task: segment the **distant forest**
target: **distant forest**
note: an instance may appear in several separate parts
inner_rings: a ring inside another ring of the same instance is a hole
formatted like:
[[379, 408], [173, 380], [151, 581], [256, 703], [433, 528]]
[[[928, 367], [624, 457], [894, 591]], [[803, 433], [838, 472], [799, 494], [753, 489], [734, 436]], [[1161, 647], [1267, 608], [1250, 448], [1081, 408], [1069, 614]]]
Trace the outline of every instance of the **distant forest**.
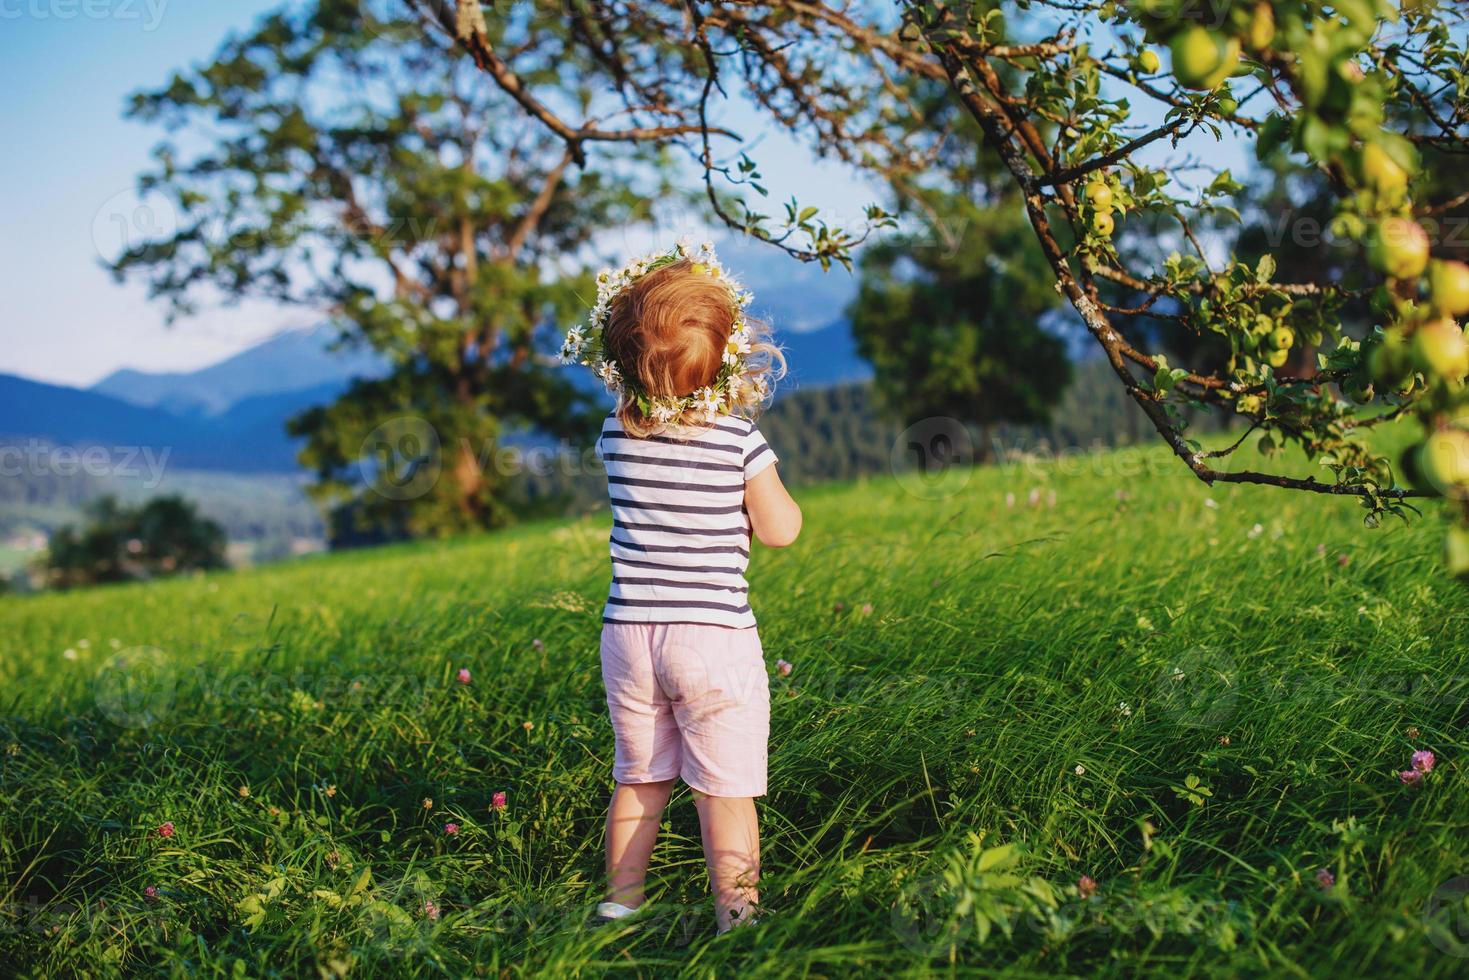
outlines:
[[[106, 493], [137, 504], [155, 492], [179, 494], [197, 502], [201, 513], [222, 525], [231, 543], [231, 560], [262, 562], [286, 558], [325, 536], [324, 524], [303, 491], [304, 478], [275, 475], [177, 472], [170, 472], [161, 487], [147, 490], [135, 481], [84, 476], [24, 475], [0, 481], [0, 574], [17, 567], [22, 555], [4, 548], [5, 539], [49, 532], [80, 519], [83, 504]], [[782, 477], [793, 487], [879, 475], [894, 468], [893, 448], [904, 426], [878, 404], [870, 383], [786, 390], [760, 420], [760, 428], [781, 458]], [[1148, 424], [1117, 384], [1105, 362], [1090, 359], [1076, 365], [1074, 380], [1047, 426], [997, 426], [990, 435], [993, 455], [1124, 445], [1148, 438]], [[592, 512], [605, 506], [605, 482], [596, 461], [567, 449], [545, 473], [525, 472], [518, 480], [515, 493], [519, 511], [526, 519]], [[899, 451], [898, 465], [911, 465]]]
[[[758, 421], [760, 429], [780, 457], [781, 476], [791, 487], [889, 473], [894, 467], [893, 448], [905, 426], [878, 404], [872, 385], [863, 383], [784, 392]], [[989, 434], [992, 457], [1016, 452], [1041, 453], [1071, 448], [1104, 448], [1143, 441], [1152, 433], [1148, 421], [1117, 383], [1109, 365], [1097, 358], [1077, 363], [1073, 380], [1049, 424], [1032, 426], [997, 425]], [[587, 512], [605, 505], [605, 483], [599, 471], [568, 472], [572, 467], [553, 467], [549, 474], [524, 473], [519, 489], [525, 513], [541, 515]], [[1194, 421], [1197, 431], [1218, 430], [1216, 419], [1205, 416]], [[970, 431], [977, 451], [981, 435]], [[899, 452], [897, 459], [904, 465], [914, 465]]]

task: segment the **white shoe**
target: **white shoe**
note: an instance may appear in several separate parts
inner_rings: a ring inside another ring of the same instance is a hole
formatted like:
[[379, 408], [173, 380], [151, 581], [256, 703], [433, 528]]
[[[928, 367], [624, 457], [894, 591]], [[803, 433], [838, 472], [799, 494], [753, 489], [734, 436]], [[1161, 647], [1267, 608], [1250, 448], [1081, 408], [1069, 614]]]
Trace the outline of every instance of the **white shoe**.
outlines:
[[635, 908], [631, 908], [616, 902], [604, 901], [597, 906], [594, 923], [599, 925], [608, 923], [635, 915], [639, 910]]

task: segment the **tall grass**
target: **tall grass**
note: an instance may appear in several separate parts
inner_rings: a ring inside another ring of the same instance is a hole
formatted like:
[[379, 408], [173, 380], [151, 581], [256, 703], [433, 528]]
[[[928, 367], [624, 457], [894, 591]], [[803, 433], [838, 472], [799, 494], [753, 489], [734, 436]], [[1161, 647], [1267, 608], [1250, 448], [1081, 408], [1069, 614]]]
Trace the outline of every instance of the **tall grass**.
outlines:
[[[1460, 875], [1469, 874], [1469, 803], [1464, 780], [1469, 604], [1438, 565], [1436, 518], [1366, 532], [1352, 504], [1252, 488], [1203, 488], [1155, 450], [954, 474], [940, 487], [877, 480], [802, 493], [808, 526], [796, 548], [755, 554], [751, 585], [768, 657], [794, 665], [788, 678], [772, 669], [771, 794], [762, 801], [767, 915], [758, 926], [715, 939], [693, 810], [685, 790], [674, 797], [654, 863], [650, 910], [631, 927], [585, 928], [601, 884], [601, 817], [610, 785], [611, 743], [598, 677], [597, 632], [607, 578], [606, 517], [532, 526], [488, 537], [318, 558], [263, 570], [0, 602], [0, 956], [20, 975], [169, 971], [230, 975], [839, 975], [857, 973], [1464, 975], [1469, 957]], [[1438, 759], [1418, 787], [1399, 782], [1415, 749]]]

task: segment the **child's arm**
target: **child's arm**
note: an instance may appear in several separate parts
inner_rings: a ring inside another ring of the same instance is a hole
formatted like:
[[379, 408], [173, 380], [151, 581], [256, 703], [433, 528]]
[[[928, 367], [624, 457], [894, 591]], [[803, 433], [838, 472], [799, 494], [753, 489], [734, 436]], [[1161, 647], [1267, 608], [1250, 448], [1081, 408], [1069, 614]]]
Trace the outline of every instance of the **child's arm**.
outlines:
[[797, 539], [802, 525], [802, 512], [783, 485], [774, 465], [765, 467], [747, 481], [745, 492], [745, 504], [755, 536], [764, 546], [775, 548], [787, 547]]

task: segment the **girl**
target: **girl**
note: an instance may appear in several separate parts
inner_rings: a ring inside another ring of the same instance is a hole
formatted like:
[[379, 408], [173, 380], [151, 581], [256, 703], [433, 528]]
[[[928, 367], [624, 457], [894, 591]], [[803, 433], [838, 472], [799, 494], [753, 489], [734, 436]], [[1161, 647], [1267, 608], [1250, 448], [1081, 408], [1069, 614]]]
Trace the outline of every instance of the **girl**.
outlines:
[[752, 297], [723, 272], [709, 244], [696, 250], [682, 243], [670, 251], [635, 261], [621, 271], [598, 275], [598, 300], [587, 329], [572, 329], [562, 356], [591, 367], [618, 398], [596, 446], [606, 468], [614, 522], [610, 542], [613, 578], [603, 620], [600, 660], [615, 739], [614, 790], [606, 822], [608, 889], [596, 913], [601, 922], [632, 915], [643, 902], [645, 879], [661, 816], [677, 777], [693, 790], [720, 932], [747, 921], [758, 901], [759, 835], [753, 798], [766, 793], [766, 745], [769, 723], [768, 679], [745, 579], [751, 532], [767, 547], [784, 547], [796, 541], [802, 514], [781, 483], [773, 453], [750, 419], [770, 396], [770, 376], [785, 364], [761, 326], [743, 315]]

